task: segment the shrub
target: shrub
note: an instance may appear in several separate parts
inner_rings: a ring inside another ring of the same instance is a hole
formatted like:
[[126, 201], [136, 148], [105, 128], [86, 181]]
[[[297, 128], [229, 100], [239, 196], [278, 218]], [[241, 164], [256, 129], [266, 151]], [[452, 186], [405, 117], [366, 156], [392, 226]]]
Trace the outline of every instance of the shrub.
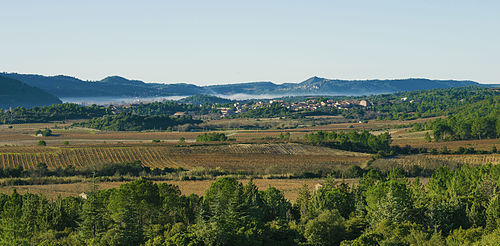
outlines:
[[201, 142], [218, 141], [226, 141], [228, 140], [227, 136], [223, 133], [206, 133], [202, 135], [198, 135], [196, 139], [196, 142]]
[[39, 136], [37, 135], [41, 135], [45, 137], [47, 136], [51, 136], [52, 135], [52, 131], [49, 129], [40, 129], [36, 131], [35, 134], [35, 135]]

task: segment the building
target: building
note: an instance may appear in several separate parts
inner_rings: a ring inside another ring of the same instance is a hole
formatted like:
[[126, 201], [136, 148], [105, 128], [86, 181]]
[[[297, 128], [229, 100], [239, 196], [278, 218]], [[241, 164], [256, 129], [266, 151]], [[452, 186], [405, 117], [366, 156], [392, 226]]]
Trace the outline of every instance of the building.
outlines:
[[365, 100], [361, 100], [359, 103], [360, 106], [366, 107], [371, 105], [371, 103], [369, 101]]
[[187, 114], [184, 112], [177, 112], [172, 115], [175, 117], [179, 117], [184, 116]]

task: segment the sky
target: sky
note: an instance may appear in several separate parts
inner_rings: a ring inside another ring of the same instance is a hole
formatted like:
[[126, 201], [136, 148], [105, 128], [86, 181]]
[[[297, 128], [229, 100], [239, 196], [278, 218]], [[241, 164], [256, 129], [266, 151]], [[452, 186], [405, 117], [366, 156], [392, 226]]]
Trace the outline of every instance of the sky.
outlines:
[[0, 71], [49, 75], [69, 75], [85, 80], [99, 80], [107, 76], [115, 75], [151, 82], [171, 83], [186, 82], [201, 85], [256, 81], [299, 82], [313, 76], [335, 79], [370, 79], [417, 78], [472, 80], [482, 83], [500, 83], [500, 1], [438, 0], [367, 0], [326, 1], [264, 0], [242, 1], [238, 0], [120, 1], [24, 0], [0, 0]]

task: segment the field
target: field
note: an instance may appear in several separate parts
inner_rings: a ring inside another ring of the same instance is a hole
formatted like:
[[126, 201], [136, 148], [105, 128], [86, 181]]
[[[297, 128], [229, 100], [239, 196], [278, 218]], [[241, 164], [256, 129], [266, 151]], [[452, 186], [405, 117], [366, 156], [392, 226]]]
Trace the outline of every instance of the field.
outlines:
[[[398, 125], [425, 121], [430, 119], [423, 119], [408, 121], [370, 121], [366, 123], [354, 123], [338, 117], [310, 117], [304, 121], [302, 126], [292, 129], [246, 130], [229, 130], [223, 131], [235, 141], [225, 144], [207, 144], [201, 145], [193, 143], [200, 132], [123, 132], [101, 131], [79, 128], [68, 128], [74, 122], [43, 124], [19, 124], [9, 128], [5, 125], [0, 125], [0, 151], [0, 168], [23, 166], [26, 170], [43, 161], [51, 168], [63, 168], [69, 165], [79, 167], [139, 160], [146, 166], [153, 168], [174, 168], [181, 167], [187, 169], [199, 167], [206, 168], [221, 168], [225, 170], [261, 173], [291, 173], [301, 171], [321, 170], [326, 171], [337, 168], [353, 165], [363, 166], [371, 157], [371, 155], [276, 141], [281, 133], [289, 132], [292, 140], [302, 139], [305, 134], [320, 130], [337, 130], [368, 129], [375, 134], [390, 131], [394, 145], [442, 149], [444, 145], [450, 150], [455, 150], [460, 147], [471, 148], [478, 150], [490, 150], [494, 145], [500, 150], [500, 142], [496, 139], [441, 142], [425, 142], [424, 137], [425, 132], [413, 132], [406, 128], [399, 128]], [[498, 157], [494, 155], [484, 156], [479, 155], [455, 156], [451, 155], [441, 156], [429, 156], [420, 157], [404, 157], [384, 162], [396, 162], [402, 165], [427, 165], [428, 160], [442, 160], [446, 162], [480, 164], [485, 162], [498, 163]], [[235, 127], [239, 125], [266, 124], [298, 124], [297, 120], [277, 119], [240, 119], [214, 120], [203, 124], [224, 127]], [[34, 136], [35, 131], [43, 128], [52, 128], [55, 136], [45, 137]], [[35, 146], [40, 139], [48, 142], [46, 147]], [[181, 145], [178, 140], [182, 137], [186, 139]], [[153, 139], [161, 140], [161, 143], [152, 143]]]
[[[305, 134], [320, 130], [330, 131], [359, 130], [369, 130], [375, 134], [390, 132], [393, 138], [394, 145], [442, 149], [444, 145], [450, 150], [455, 150], [460, 147], [490, 150], [494, 145], [500, 150], [500, 142], [496, 139], [444, 142], [425, 142], [424, 137], [425, 132], [413, 132], [408, 128], [400, 128], [402, 124], [425, 121], [430, 119], [421, 119], [413, 121], [371, 121], [367, 123], [352, 122], [336, 117], [319, 118], [310, 117], [303, 126], [294, 120], [271, 119], [251, 120], [234, 119], [230, 120], [218, 120], [207, 123], [207, 128], [225, 127], [229, 128], [244, 124], [273, 124], [280, 127], [297, 126], [293, 129], [246, 130], [228, 130], [222, 131], [235, 140], [224, 143], [194, 143], [198, 132], [116, 132], [67, 127], [73, 122], [53, 124], [19, 124], [9, 128], [5, 125], [0, 125], [0, 167], [4, 168], [21, 166], [25, 169], [33, 168], [38, 163], [46, 163], [50, 169], [64, 168], [70, 165], [78, 168], [111, 163], [119, 163], [139, 160], [145, 166], [152, 168], [182, 168], [190, 170], [209, 170], [216, 169], [237, 173], [264, 176], [278, 174], [283, 175], [322, 171], [327, 174], [333, 170], [344, 170], [354, 165], [365, 167], [369, 165], [384, 171], [394, 167], [410, 168], [416, 166], [432, 169], [442, 166], [454, 167], [465, 164], [481, 165], [487, 163], [500, 164], [500, 154], [478, 155], [435, 155], [425, 154], [378, 159], [371, 163], [372, 155], [288, 142], [278, 141], [281, 133], [289, 132], [292, 141], [302, 139]], [[52, 198], [59, 196], [77, 195], [88, 190], [88, 183], [61, 184], [0, 187], [0, 192], [9, 193], [15, 188], [22, 192], [41, 193]], [[311, 189], [322, 180], [314, 179], [255, 179], [258, 188], [264, 189], [271, 185], [284, 191], [286, 197], [291, 200], [295, 199], [299, 188], [306, 183]], [[161, 181], [178, 185], [184, 194], [192, 193], [202, 195], [213, 180], [199, 181]], [[54, 136], [46, 137], [34, 137], [35, 130], [49, 128], [53, 129]], [[99, 184], [101, 189], [117, 187], [124, 182], [104, 182]], [[37, 146], [38, 140], [44, 140], [48, 146]], [[159, 139], [161, 143], [151, 143], [155, 139]], [[183, 143], [178, 142], [181, 137], [186, 139]], [[350, 180], [349, 184], [355, 184], [356, 180]]]
[[66, 147], [62, 146], [52, 147], [18, 146], [8, 146], [0, 148], [0, 165], [4, 168], [21, 166], [25, 169], [33, 168], [37, 164], [42, 162], [47, 164], [50, 169], [63, 168], [69, 165], [76, 167], [83, 167], [111, 163], [119, 163], [140, 160], [142, 164], [151, 168], [179, 168], [190, 169], [198, 167], [213, 169], [214, 168], [221, 168], [228, 171], [240, 171], [264, 174], [310, 171], [319, 169], [327, 171], [342, 165], [360, 165], [370, 159], [370, 155], [326, 148], [296, 144], [241, 144], [219, 145], [189, 145], [179, 146], [168, 144], [150, 144], [105, 144], [90, 146]]

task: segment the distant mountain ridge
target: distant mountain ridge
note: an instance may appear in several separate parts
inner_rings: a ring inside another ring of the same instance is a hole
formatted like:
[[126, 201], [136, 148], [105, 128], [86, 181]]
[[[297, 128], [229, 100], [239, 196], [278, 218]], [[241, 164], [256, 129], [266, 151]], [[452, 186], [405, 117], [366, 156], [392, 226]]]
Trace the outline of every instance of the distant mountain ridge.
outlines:
[[199, 86], [193, 84], [181, 83], [173, 84], [147, 83], [137, 80], [131, 80], [117, 76], [111, 76], [99, 81], [84, 81], [70, 76], [47, 76], [27, 74], [7, 73], [0, 73], [0, 76], [8, 77], [42, 89], [59, 97], [142, 97], [177, 96], [188, 96], [200, 94], [227, 96], [239, 94], [258, 95], [294, 96], [301, 95], [363, 95], [389, 93], [418, 90], [458, 87], [475, 85], [487, 87], [491, 85], [485, 85], [472, 81], [442, 80], [418, 79], [414, 78], [404, 79], [378, 80], [348, 80], [328, 79], [317, 77], [310, 78], [300, 83], [293, 83], [277, 84], [270, 82], [260, 82], [238, 83], [221, 85]]
[[5, 109], [14, 108], [19, 106], [26, 107], [31, 108], [29, 107], [43, 106], [62, 103], [60, 99], [55, 96], [48, 93], [40, 89], [26, 84], [17, 80], [0, 76], [0, 109]]

